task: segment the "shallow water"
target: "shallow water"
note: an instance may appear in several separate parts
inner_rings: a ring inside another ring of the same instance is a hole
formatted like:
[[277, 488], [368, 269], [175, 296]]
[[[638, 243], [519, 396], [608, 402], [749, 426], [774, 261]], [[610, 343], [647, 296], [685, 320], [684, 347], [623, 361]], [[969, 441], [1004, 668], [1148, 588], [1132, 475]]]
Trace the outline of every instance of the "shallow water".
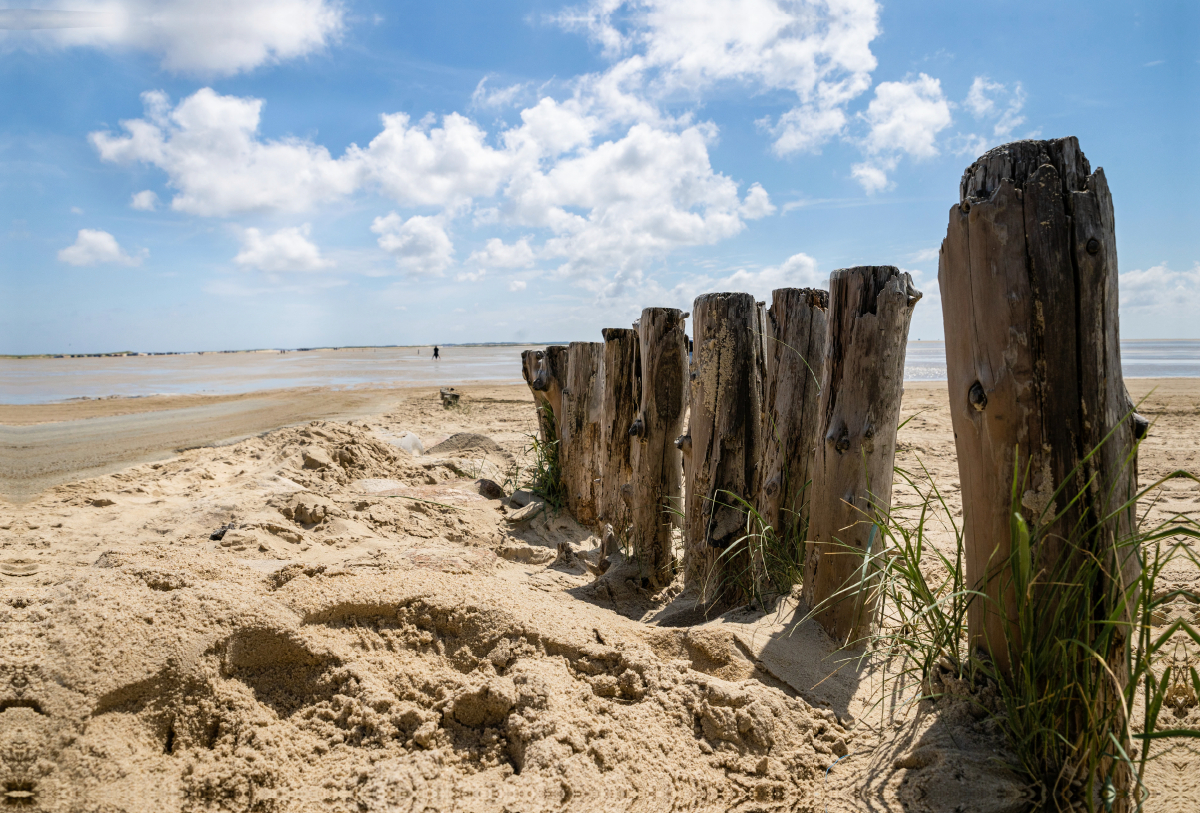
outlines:
[[[530, 346], [445, 347], [439, 361], [433, 361], [427, 348], [378, 348], [250, 353], [214, 353], [138, 357], [0, 359], [0, 403], [13, 404], [45, 403], [71, 399], [164, 394], [229, 394], [290, 387], [398, 386], [427, 383], [449, 385], [467, 382], [521, 383], [520, 352]], [[1122, 342], [1122, 357], [1125, 377], [1200, 377], [1200, 340]], [[916, 381], [946, 380], [945, 342], [911, 342], [907, 348], [905, 380]]]

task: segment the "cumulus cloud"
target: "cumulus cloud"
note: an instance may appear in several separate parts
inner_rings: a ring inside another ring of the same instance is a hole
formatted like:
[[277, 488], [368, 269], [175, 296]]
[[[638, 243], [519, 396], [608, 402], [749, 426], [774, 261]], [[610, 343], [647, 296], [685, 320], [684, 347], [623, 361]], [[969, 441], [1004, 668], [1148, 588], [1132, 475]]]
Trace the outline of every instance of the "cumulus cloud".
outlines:
[[990, 80], [985, 76], [976, 76], [963, 103], [963, 107], [972, 114], [977, 123], [991, 127], [991, 132], [986, 134], [972, 133], [959, 134], [955, 153], [962, 155], [980, 155], [989, 148], [1012, 138], [1014, 130], [1025, 122], [1022, 112], [1026, 98], [1021, 82], [1016, 82], [1011, 87]]
[[339, 36], [344, 26], [344, 8], [339, 0], [69, 0], [61, 0], [47, 8], [25, 13], [23, 28], [34, 33], [22, 35], [44, 45], [144, 51], [160, 57], [162, 67], [173, 72], [206, 75], [229, 75], [252, 69], [263, 64], [302, 57], [322, 49]]
[[101, 230], [81, 229], [78, 233], [75, 243], [59, 251], [57, 255], [60, 261], [78, 267], [102, 264], [116, 264], [130, 266], [139, 265], [148, 252], [144, 250], [137, 256], [132, 256], [126, 253], [112, 234]]
[[610, 58], [621, 60], [604, 75], [611, 102], [626, 102], [637, 90], [656, 98], [683, 92], [697, 94], [717, 83], [739, 83], [755, 91], [784, 90], [795, 95], [796, 105], [774, 122], [762, 122], [775, 135], [775, 149], [780, 155], [813, 150], [842, 131], [845, 124], [844, 106], [870, 88], [870, 73], [877, 65], [869, 45], [879, 32], [879, 7], [871, 0], [712, 0], [700, 14], [689, 0], [594, 0], [585, 7], [572, 9], [555, 18], [565, 28], [586, 32]]
[[928, 159], [938, 154], [937, 135], [951, 124], [950, 104], [943, 94], [939, 80], [922, 73], [914, 79], [895, 82], [883, 82], [876, 86], [874, 97], [861, 117], [870, 129], [861, 144], [869, 159], [852, 167], [852, 174], [869, 194], [889, 186], [887, 173], [894, 169], [902, 153], [917, 159]]
[[240, 237], [242, 248], [233, 260], [237, 265], [270, 273], [303, 272], [314, 272], [332, 267], [333, 263], [323, 258], [317, 245], [309, 239], [310, 229], [309, 223], [298, 227], [287, 227], [267, 235], [256, 228], [242, 229]]
[[379, 235], [378, 243], [381, 248], [394, 256], [398, 268], [413, 274], [430, 275], [441, 275], [452, 262], [454, 251], [453, 244], [439, 217], [414, 216], [406, 220], [394, 211], [386, 216], [376, 218], [370, 229]]
[[511, 280], [508, 285], [508, 290], [511, 292], [518, 292], [527, 289], [527, 282], [523, 280]]
[[484, 248], [471, 254], [468, 258], [468, 264], [477, 264], [485, 267], [514, 268], [526, 267], [534, 263], [536, 256], [529, 244], [527, 238], [522, 238], [512, 244], [505, 244], [500, 238], [491, 238], [486, 243]]
[[132, 195], [130, 204], [131, 208], [141, 211], [152, 211], [157, 208], [159, 200], [157, 194], [151, 190], [143, 190]]
[[143, 94], [147, 117], [122, 122], [125, 136], [93, 131], [89, 137], [103, 160], [118, 163], [142, 162], [153, 165], [167, 173], [169, 185], [178, 190], [171, 203], [174, 210], [205, 216], [219, 216], [256, 211], [306, 211], [318, 202], [334, 200], [355, 190], [360, 169], [355, 161], [335, 161], [324, 147], [300, 139], [260, 140], [257, 135], [263, 102], [259, 99], [222, 96], [207, 87], [180, 102], [173, 110], [165, 93], [154, 91]]
[[1119, 275], [1119, 286], [1120, 305], [1123, 311], [1148, 313], [1190, 309], [1195, 302], [1200, 301], [1200, 261], [1190, 269], [1181, 271], [1173, 270], [1165, 263], [1124, 273]]

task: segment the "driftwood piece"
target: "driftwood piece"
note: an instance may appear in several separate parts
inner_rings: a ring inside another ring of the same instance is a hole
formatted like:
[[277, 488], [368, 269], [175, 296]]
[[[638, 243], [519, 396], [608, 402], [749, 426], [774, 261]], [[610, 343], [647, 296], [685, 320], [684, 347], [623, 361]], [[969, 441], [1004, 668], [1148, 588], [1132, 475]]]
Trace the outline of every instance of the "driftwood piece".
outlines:
[[629, 432], [639, 443], [633, 454], [634, 474], [631, 491], [633, 521], [632, 548], [655, 587], [670, 583], [674, 573], [673, 516], [680, 510], [682, 469], [680, 451], [674, 443], [682, 428], [687, 370], [687, 352], [683, 311], [669, 308], [648, 308], [643, 310], [638, 325], [642, 385], [639, 410]]
[[808, 483], [812, 480], [815, 449], [820, 427], [818, 404], [825, 358], [829, 293], [823, 290], [786, 288], [772, 291], [772, 303], [767, 316], [763, 425], [761, 431], [763, 441], [762, 472], [756, 503], [760, 515], [783, 543], [799, 542], [797, 549], [789, 552], [799, 561], [808, 525]]
[[691, 448], [685, 460], [686, 497], [684, 523], [685, 551], [685, 584], [699, 588], [702, 602], [738, 599], [728, 576], [735, 572], [752, 572], [747, 550], [725, 551], [747, 532], [747, 512], [738, 497], [750, 504], [755, 499], [757, 471], [761, 447], [763, 341], [760, 308], [750, 293], [712, 293], [699, 296], [692, 305], [694, 349], [691, 365], [691, 391], [688, 433], [682, 445]]
[[560, 458], [563, 482], [567, 491], [567, 508], [581, 525], [591, 528], [597, 524], [599, 515], [599, 486], [601, 419], [604, 396], [604, 344], [599, 342], [571, 342], [568, 352], [568, 382], [562, 393], [562, 408]]
[[[629, 431], [636, 417], [640, 404], [640, 350], [637, 331], [632, 329], [607, 328], [602, 331], [604, 342], [604, 389], [601, 432], [599, 520], [602, 526], [611, 526], [615, 543], [628, 538], [633, 519], [631, 504], [633, 475], [632, 453], [635, 445]], [[605, 540], [606, 554], [610, 543]]]
[[818, 408], [821, 424], [815, 454], [810, 504], [809, 542], [805, 567], [804, 596], [820, 624], [835, 640], [858, 643], [869, 630], [874, 604], [871, 557], [880, 554], [881, 538], [877, 526], [890, 511], [896, 436], [901, 402], [907, 335], [913, 309], [922, 294], [914, 288], [910, 275], [890, 266], [867, 266], [835, 271], [831, 276], [826, 357]]
[[441, 401], [444, 408], [448, 408], [458, 405], [461, 394], [452, 387], [441, 388], [439, 392]]

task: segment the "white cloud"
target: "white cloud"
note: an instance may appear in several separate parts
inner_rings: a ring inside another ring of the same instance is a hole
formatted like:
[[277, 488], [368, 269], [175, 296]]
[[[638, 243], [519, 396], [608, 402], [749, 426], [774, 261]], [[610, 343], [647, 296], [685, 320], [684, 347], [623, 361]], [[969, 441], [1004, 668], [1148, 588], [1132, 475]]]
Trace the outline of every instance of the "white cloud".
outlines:
[[82, 208], [73, 205], [70, 209], [71, 214], [80, 215], [85, 214]]
[[951, 124], [949, 104], [942, 91], [939, 80], [922, 73], [916, 79], [899, 82], [883, 82], [876, 86], [875, 95], [863, 117], [871, 128], [863, 144], [869, 153], [894, 153], [903, 152], [917, 158], [929, 158], [937, 154], [936, 135]]
[[130, 205], [132, 209], [143, 211], [152, 211], [157, 208], [159, 200], [157, 194], [151, 190], [143, 190], [132, 195]]
[[763, 218], [772, 214], [776, 211], [776, 207], [771, 203], [768, 194], [759, 183], [755, 182], [751, 185], [739, 210], [740, 214], [745, 218], [750, 220]]
[[472, 94], [471, 103], [473, 108], [507, 108], [513, 106], [519, 96], [526, 90], [526, 84], [520, 83], [492, 90], [487, 87], [487, 82], [492, 78], [489, 74], [480, 80]]
[[1119, 294], [1122, 311], [1126, 310], [1147, 313], [1160, 313], [1175, 310], [1194, 310], [1195, 303], [1200, 302], [1200, 261], [1189, 270], [1179, 271], [1170, 269], [1166, 263], [1156, 265], [1144, 270], [1139, 269], [1119, 274]]
[[527, 267], [535, 262], [535, 254], [525, 237], [510, 245], [506, 244], [499, 238], [490, 238], [483, 249], [472, 253], [468, 258], [467, 263], [480, 265], [486, 267], [513, 268]]
[[804, 253], [796, 253], [779, 265], [753, 269], [737, 269], [724, 275], [690, 274], [670, 289], [663, 289], [656, 281], [633, 277], [626, 280], [627, 285], [612, 288], [607, 293], [611, 296], [632, 297], [639, 300], [662, 302], [689, 312], [692, 308], [695, 298], [704, 293], [717, 292], [743, 292], [753, 294], [758, 301], [770, 302], [771, 291], [780, 288], [828, 288], [828, 274], [819, 273], [815, 259]]
[[103, 160], [119, 163], [146, 162], [166, 172], [170, 186], [178, 190], [171, 204], [174, 210], [206, 216], [221, 216], [258, 210], [305, 211], [319, 202], [332, 200], [352, 192], [358, 183], [360, 170], [356, 161], [336, 161], [323, 146], [292, 138], [266, 142], [257, 138], [262, 100], [220, 95], [205, 87], [171, 109], [167, 95], [156, 91], [143, 94], [147, 117], [122, 122], [126, 136], [94, 131], [89, 137]]
[[137, 256], [131, 256], [122, 249], [112, 234], [101, 230], [81, 229], [78, 233], [75, 243], [59, 251], [57, 257], [61, 261], [74, 266], [90, 266], [100, 264], [117, 264], [129, 266], [139, 265], [148, 252], [144, 250]]
[[394, 211], [386, 216], [375, 219], [371, 227], [372, 231], [380, 235], [378, 239], [379, 246], [394, 256], [398, 267], [412, 274], [441, 275], [452, 262], [454, 250], [452, 243], [439, 217], [414, 216], [406, 220]]
[[508, 285], [508, 290], [511, 292], [517, 292], [525, 290], [527, 287], [527, 282], [523, 280], [511, 280]]
[[91, 47], [122, 50], [140, 50], [159, 56], [163, 68], [174, 72], [207, 75], [229, 75], [252, 69], [263, 64], [302, 57], [322, 49], [339, 36], [344, 27], [344, 7], [338, 0], [68, 0], [63, 0], [41, 14], [55, 13], [64, 18], [54, 25], [31, 18], [31, 27], [46, 29], [32, 34], [34, 41], [61, 47]]
[[332, 262], [322, 258], [319, 247], [309, 239], [310, 229], [309, 223], [298, 227], [287, 227], [270, 234], [263, 234], [258, 228], [245, 228], [240, 235], [242, 247], [233, 261], [240, 266], [253, 268], [270, 273], [303, 272], [314, 272], [332, 267]]
[[588, 6], [561, 14], [555, 19], [566, 28], [585, 31], [602, 46], [608, 58], [625, 57], [606, 73], [608, 97], [614, 112], [640, 89], [655, 98], [682, 92], [697, 94], [715, 83], [738, 83], [755, 91], [782, 90], [795, 94], [797, 104], [775, 123], [763, 122], [776, 137], [775, 150], [781, 154], [813, 150], [841, 131], [845, 123], [844, 106], [870, 87], [870, 73], [877, 65], [869, 45], [879, 32], [879, 6], [872, 0], [710, 0], [700, 12], [691, 0], [593, 0]]
[[993, 82], [983, 76], [976, 76], [966, 98], [964, 105], [977, 120], [993, 122], [993, 136], [999, 140], [1008, 137], [1014, 129], [1024, 123], [1025, 119], [1021, 114], [1025, 101], [1025, 93], [1020, 82], [1015, 83], [1011, 89], [1002, 84]]
[[870, 128], [861, 144], [869, 159], [852, 167], [852, 175], [870, 195], [889, 187], [888, 173], [895, 168], [902, 153], [921, 160], [938, 155], [936, 136], [952, 123], [950, 106], [943, 93], [939, 81], [921, 72], [915, 79], [896, 82], [883, 82], [876, 86], [874, 98], [860, 117]]
[[486, 144], [486, 133], [466, 117], [454, 112], [444, 117], [440, 128], [431, 127], [429, 118], [413, 125], [406, 113], [383, 115], [384, 130], [371, 141], [366, 150], [351, 146], [342, 162], [352, 166], [361, 163], [364, 173], [388, 195], [403, 205], [424, 206], [446, 206], [461, 205], [474, 197], [493, 195], [512, 169], [513, 156]]

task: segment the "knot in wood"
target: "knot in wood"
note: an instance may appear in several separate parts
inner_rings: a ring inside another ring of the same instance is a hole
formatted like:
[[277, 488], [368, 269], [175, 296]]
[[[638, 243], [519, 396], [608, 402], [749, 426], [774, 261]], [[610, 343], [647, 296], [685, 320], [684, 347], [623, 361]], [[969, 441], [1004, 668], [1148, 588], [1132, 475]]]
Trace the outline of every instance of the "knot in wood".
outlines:
[[1140, 440], [1147, 436], [1150, 424], [1149, 420], [1143, 416], [1137, 413], [1133, 413], [1134, 435], [1136, 440]]
[[964, 201], [960, 204], [960, 208], [963, 214], [969, 214], [971, 207], [970, 201]]
[[969, 390], [968, 395], [968, 401], [977, 411], [982, 412], [986, 407], [988, 399], [983, 387], [979, 381], [976, 381]]
[[631, 425], [628, 431], [629, 436], [637, 438], [640, 440], [644, 438], [644, 423], [643, 421], [639, 416]]
[[843, 433], [839, 436], [834, 445], [836, 451], [840, 454], [848, 450], [850, 446], [850, 441], [847, 432], [843, 430]]
[[677, 449], [686, 454], [690, 455], [692, 448], [692, 440], [690, 434], [686, 434], [677, 438], [674, 443]]
[[1086, 251], [1091, 255], [1096, 255], [1100, 249], [1100, 242], [1095, 238], [1090, 238], [1086, 244]]

